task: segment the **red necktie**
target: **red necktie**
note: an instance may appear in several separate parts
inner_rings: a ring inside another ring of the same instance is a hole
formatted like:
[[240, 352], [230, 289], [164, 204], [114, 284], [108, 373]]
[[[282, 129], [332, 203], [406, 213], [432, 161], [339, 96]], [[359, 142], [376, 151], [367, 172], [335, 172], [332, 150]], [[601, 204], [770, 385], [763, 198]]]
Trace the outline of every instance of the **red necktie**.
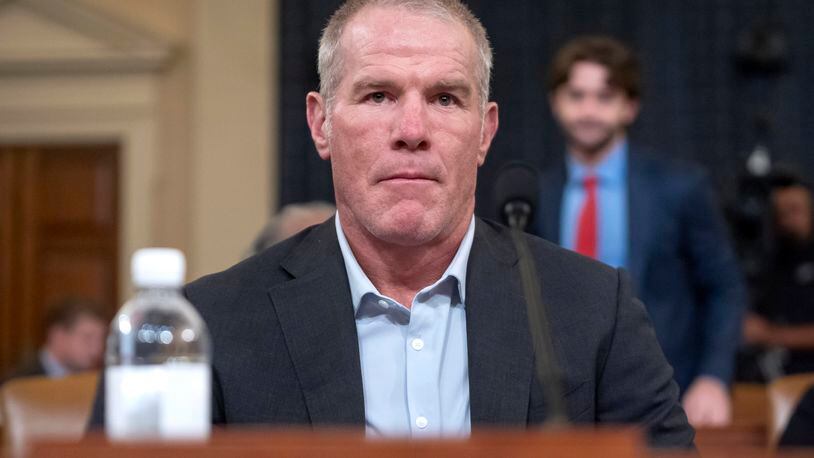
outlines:
[[584, 181], [585, 199], [578, 221], [576, 243], [576, 251], [581, 254], [597, 259], [597, 205], [597, 180], [595, 176], [587, 176]]

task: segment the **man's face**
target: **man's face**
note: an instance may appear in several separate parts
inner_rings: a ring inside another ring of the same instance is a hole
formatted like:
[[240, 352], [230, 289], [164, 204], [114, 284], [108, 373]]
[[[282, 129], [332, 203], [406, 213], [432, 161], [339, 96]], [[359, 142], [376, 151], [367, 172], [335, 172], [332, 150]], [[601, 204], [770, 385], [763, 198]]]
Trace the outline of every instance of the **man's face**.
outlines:
[[810, 239], [812, 235], [813, 224], [812, 219], [812, 197], [809, 191], [803, 186], [795, 186], [775, 190], [772, 194], [772, 200], [776, 216], [776, 220], [780, 233], [798, 240], [803, 241]]
[[550, 101], [553, 113], [563, 130], [570, 147], [590, 155], [600, 153], [624, 135], [626, 128], [634, 121], [638, 111], [638, 103], [628, 97], [624, 90], [608, 85], [608, 70], [603, 66], [593, 62], [582, 61], [573, 64], [568, 81], [561, 85], [551, 94]]
[[82, 316], [70, 327], [57, 326], [50, 331], [49, 342], [49, 350], [62, 364], [72, 371], [82, 371], [97, 368], [101, 365], [105, 337], [107, 330], [106, 324], [92, 316]]
[[331, 161], [337, 204], [343, 224], [388, 243], [406, 246], [418, 246], [442, 240], [468, 221], [473, 211], [477, 168], [483, 163], [498, 124], [496, 104], [490, 103], [481, 111], [476, 75], [476, 49], [473, 38], [461, 24], [450, 23], [397, 8], [369, 7], [358, 13], [345, 28], [340, 44], [343, 65], [330, 116], [331, 132], [325, 132], [326, 106], [320, 94], [310, 93], [307, 100], [309, 124], [320, 157]]

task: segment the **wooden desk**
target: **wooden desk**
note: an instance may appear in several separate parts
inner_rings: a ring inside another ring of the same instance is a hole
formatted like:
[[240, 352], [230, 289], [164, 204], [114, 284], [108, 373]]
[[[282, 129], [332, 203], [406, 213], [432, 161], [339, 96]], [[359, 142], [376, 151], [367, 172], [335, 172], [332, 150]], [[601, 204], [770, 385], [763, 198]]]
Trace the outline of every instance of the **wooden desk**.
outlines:
[[402, 440], [366, 439], [361, 432], [335, 430], [315, 431], [269, 429], [265, 430], [241, 430], [215, 431], [208, 442], [199, 444], [110, 444], [101, 436], [93, 436], [76, 443], [40, 443], [33, 446], [30, 456], [54, 458], [133, 458], [138, 457], [161, 458], [204, 458], [237, 457], [241, 458], [302, 456], [324, 458], [351, 456], [355, 458], [442, 457], [456, 458], [471, 457], [537, 457], [543, 455], [555, 457], [575, 458], [600, 456], [604, 458], [642, 457], [645, 451], [641, 435], [633, 429], [593, 430], [571, 430], [559, 432], [477, 431], [467, 440]]
[[744, 446], [756, 448], [766, 448], [768, 445], [765, 426], [764, 424], [754, 424], [742, 423], [723, 428], [705, 428], [696, 430], [696, 437], [695, 442], [697, 447], [703, 452], [705, 448]]
[[[142, 458], [193, 458], [313, 457], [322, 458], [345, 457], [363, 458], [438, 457], [442, 458], [487, 457], [552, 457], [575, 458], [590, 457], [613, 458], [631, 457], [640, 458], [698, 458], [699, 453], [682, 450], [654, 450], [645, 448], [641, 434], [632, 429], [571, 430], [535, 432], [505, 431], [476, 431], [471, 438], [464, 440], [387, 440], [367, 439], [357, 430], [323, 430], [319, 431], [280, 429], [216, 430], [208, 442], [200, 443], [153, 443], [111, 444], [101, 435], [92, 436], [78, 442], [35, 443], [29, 456], [36, 458]], [[814, 458], [814, 450], [786, 450], [771, 454], [766, 447], [741, 440], [747, 431], [727, 428], [713, 431], [702, 431], [699, 436], [698, 447], [701, 458]]]
[[732, 392], [733, 424], [749, 424], [754, 425], [761, 424], [765, 427], [768, 423], [769, 412], [767, 390], [765, 384], [751, 383], [736, 383], [733, 387]]

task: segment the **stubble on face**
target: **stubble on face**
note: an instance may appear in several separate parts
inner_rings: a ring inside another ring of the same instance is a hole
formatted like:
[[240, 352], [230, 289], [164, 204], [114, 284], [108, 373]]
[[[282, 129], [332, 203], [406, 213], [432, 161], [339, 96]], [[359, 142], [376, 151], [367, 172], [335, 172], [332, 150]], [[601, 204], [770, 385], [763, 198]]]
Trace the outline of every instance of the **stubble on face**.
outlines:
[[609, 148], [624, 131], [616, 126], [597, 119], [587, 117], [570, 123], [566, 122], [561, 123], [566, 140], [573, 149], [577, 149], [583, 154], [589, 157], [596, 157]]

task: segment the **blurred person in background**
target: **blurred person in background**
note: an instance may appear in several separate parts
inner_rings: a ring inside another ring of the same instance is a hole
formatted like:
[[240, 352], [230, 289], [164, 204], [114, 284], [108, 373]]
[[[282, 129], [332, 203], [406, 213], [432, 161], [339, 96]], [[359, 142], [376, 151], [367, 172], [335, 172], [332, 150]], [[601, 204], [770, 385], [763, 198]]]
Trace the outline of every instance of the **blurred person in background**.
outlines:
[[754, 311], [748, 314], [744, 322], [744, 339], [747, 344], [770, 348], [778, 348], [786, 350], [781, 366], [782, 373], [788, 374], [814, 371], [814, 205], [811, 186], [802, 178], [789, 173], [777, 173], [771, 179], [771, 192], [770, 197], [774, 219], [775, 249], [759, 287]]
[[290, 204], [286, 205], [271, 218], [252, 243], [248, 255], [257, 254], [269, 247], [292, 236], [306, 228], [323, 222], [334, 215], [336, 208], [332, 204], [321, 201], [310, 201], [312, 202]]
[[732, 379], [745, 297], [743, 280], [722, 217], [705, 173], [696, 167], [648, 155], [628, 143], [627, 130], [638, 116], [641, 90], [639, 65], [633, 52], [611, 37], [585, 36], [574, 39], [559, 50], [550, 66], [548, 87], [551, 109], [565, 136], [567, 152], [563, 163], [543, 173], [540, 207], [536, 224], [537, 235], [615, 267], [623, 267], [631, 271], [636, 293], [647, 306], [660, 343], [675, 372], [688, 418], [694, 426], [723, 426], [731, 422], [731, 403], [728, 387]]
[[97, 369], [101, 366], [108, 321], [97, 304], [89, 300], [80, 298], [69, 298], [57, 303], [47, 311], [44, 324], [46, 341], [34, 358], [24, 362], [9, 375], [8, 379], [29, 376], [45, 376], [56, 378], [80, 372]]

